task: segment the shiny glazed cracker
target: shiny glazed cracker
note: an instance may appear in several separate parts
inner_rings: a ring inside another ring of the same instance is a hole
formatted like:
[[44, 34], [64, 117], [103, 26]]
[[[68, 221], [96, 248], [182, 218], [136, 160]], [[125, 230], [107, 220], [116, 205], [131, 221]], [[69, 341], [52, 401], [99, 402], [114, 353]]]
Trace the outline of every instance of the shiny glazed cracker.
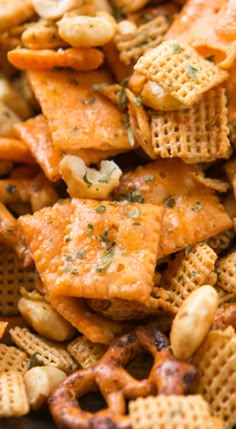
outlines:
[[103, 63], [103, 56], [102, 52], [94, 48], [85, 49], [83, 48], [73, 48], [63, 49], [61, 48], [56, 51], [52, 49], [38, 49], [40, 50], [21, 48], [17, 48], [8, 52], [8, 61], [18, 69], [23, 70], [52, 70], [56, 68], [70, 68], [75, 70], [84, 72], [97, 69]]
[[72, 203], [72, 214], [68, 225], [59, 263], [57, 269], [53, 293], [57, 295], [64, 295], [88, 298], [120, 298], [145, 302], [150, 295], [153, 279], [161, 225], [164, 209], [150, 205], [134, 204], [101, 202], [100, 204], [94, 200], [82, 200], [73, 198]]
[[[126, 115], [121, 112], [120, 109], [102, 95], [93, 89], [93, 85], [106, 82], [111, 82], [111, 76], [106, 71], [101, 70], [88, 73], [77, 73], [70, 71], [32, 72], [28, 73], [33, 90], [49, 123], [49, 127], [54, 145], [62, 150], [66, 152], [74, 152], [81, 149], [120, 150], [129, 150], [130, 146], [127, 129], [121, 126], [122, 120], [126, 120]], [[66, 92], [67, 96], [63, 96]]]
[[30, 150], [37, 162], [41, 167], [45, 174], [50, 180], [54, 181], [58, 180], [60, 176], [59, 171], [59, 165], [62, 155], [60, 150], [53, 146], [46, 119], [43, 115], [39, 115], [24, 122], [21, 122], [15, 125], [14, 129], [17, 136], [23, 140]]
[[219, 158], [226, 158], [229, 156], [230, 144], [228, 136], [229, 132], [227, 125], [227, 113], [225, 92], [223, 88], [217, 88], [203, 94], [199, 103], [195, 103], [190, 109], [168, 112], [152, 111], [151, 118], [152, 140], [152, 144], [156, 155], [162, 158], [177, 157], [181, 158], [187, 163], [208, 162], [213, 161]]
[[193, 48], [183, 43], [176, 40], [169, 40], [162, 43], [157, 47], [149, 51], [143, 56], [138, 61], [134, 67], [135, 70], [145, 75], [147, 79], [154, 81], [182, 103], [189, 106], [198, 101], [202, 94], [227, 79], [228, 74], [209, 61], [198, 55]]
[[217, 196], [213, 191], [205, 186], [198, 183], [194, 178], [192, 173], [194, 168], [185, 164], [181, 160], [175, 159], [165, 160], [159, 160], [139, 167], [124, 174], [121, 178], [120, 185], [115, 194], [115, 198], [121, 200], [136, 201], [160, 205], [164, 205], [166, 210], [163, 221], [157, 258], [164, 256], [204, 240], [217, 233], [232, 227], [232, 221], [221, 205]]

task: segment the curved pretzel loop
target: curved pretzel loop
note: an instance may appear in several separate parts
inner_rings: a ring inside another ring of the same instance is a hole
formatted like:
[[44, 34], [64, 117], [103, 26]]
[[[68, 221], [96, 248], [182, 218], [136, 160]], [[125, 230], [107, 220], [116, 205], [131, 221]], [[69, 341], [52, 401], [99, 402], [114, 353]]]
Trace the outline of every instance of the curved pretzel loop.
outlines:
[[[110, 346], [99, 362], [88, 368], [79, 370], [71, 374], [58, 386], [49, 399], [50, 410], [55, 421], [60, 428], [77, 429], [131, 429], [131, 424], [129, 416], [125, 415], [126, 409], [125, 399], [134, 399], [140, 396], [162, 394], [166, 395], [175, 394], [179, 395], [187, 393], [196, 375], [196, 369], [189, 363], [176, 360], [173, 355], [169, 346], [168, 339], [160, 331], [150, 326], [146, 327], [140, 326], [133, 331], [116, 339]], [[148, 378], [143, 380], [135, 380], [124, 368], [136, 355], [142, 352], [144, 349], [153, 355], [154, 362]], [[106, 401], [108, 408], [93, 413], [82, 410], [79, 405], [78, 399], [87, 393], [99, 390]]]

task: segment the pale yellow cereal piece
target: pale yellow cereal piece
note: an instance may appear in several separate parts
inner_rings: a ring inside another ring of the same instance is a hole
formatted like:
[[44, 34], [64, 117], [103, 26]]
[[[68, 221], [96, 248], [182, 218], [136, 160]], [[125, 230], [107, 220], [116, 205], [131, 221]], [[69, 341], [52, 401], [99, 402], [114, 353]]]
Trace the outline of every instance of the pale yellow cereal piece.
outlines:
[[224, 290], [229, 293], [236, 293], [236, 283], [235, 278], [236, 280], [236, 251], [233, 251], [223, 258], [219, 259], [219, 261], [217, 265], [217, 270], [218, 274], [217, 285]]
[[83, 336], [78, 337], [74, 340], [68, 344], [67, 349], [68, 351], [80, 365], [82, 368], [86, 368], [98, 362], [105, 352], [107, 347], [103, 344], [95, 343], [91, 342], [86, 336], [82, 335]]
[[140, 25], [134, 33], [123, 34], [120, 32], [116, 33], [114, 40], [117, 48], [120, 54], [119, 54], [121, 61], [126, 64], [130, 64], [136, 62], [140, 56], [141, 56], [149, 49], [154, 48], [160, 44], [163, 41], [164, 37], [163, 37], [168, 28], [170, 23], [169, 19], [165, 16], [158, 16], [153, 19], [147, 23]]
[[200, 243], [194, 246], [191, 246], [184, 251], [178, 253], [174, 260], [169, 262], [167, 269], [163, 273], [158, 290], [160, 288], [166, 289], [170, 295], [171, 306], [173, 313], [176, 313], [184, 301], [189, 295], [189, 294], [203, 285], [206, 284], [214, 285], [216, 281], [216, 275], [214, 271], [217, 257], [216, 253], [205, 243]]
[[232, 327], [228, 327], [226, 330], [222, 331], [221, 330], [211, 331], [206, 339], [193, 357], [193, 362], [196, 366], [198, 370], [198, 378], [195, 390], [195, 393], [202, 394], [204, 398], [210, 405], [212, 414], [224, 420], [225, 424], [225, 428], [230, 429], [236, 420], [236, 392], [235, 388], [236, 378], [235, 352], [236, 344], [236, 335]]
[[7, 346], [6, 344], [0, 343], [0, 373], [3, 373], [8, 372], [13, 370], [21, 373], [25, 373], [28, 369], [29, 363], [29, 359], [26, 353], [23, 351], [13, 346]]
[[42, 364], [56, 367], [67, 373], [74, 371], [77, 367], [76, 362], [72, 358], [70, 354], [62, 347], [53, 342], [44, 339], [38, 335], [32, 333], [26, 328], [17, 327], [10, 329], [10, 333], [12, 340], [18, 347], [22, 349], [30, 356], [36, 355], [38, 362]]
[[24, 285], [26, 289], [32, 289], [34, 286], [35, 278], [35, 274], [32, 272], [24, 270], [22, 262], [18, 258], [15, 252], [9, 249], [5, 247], [0, 247], [0, 314], [7, 316], [15, 315], [19, 313], [18, 308], [18, 301], [20, 297], [19, 289], [21, 285]]
[[153, 111], [151, 117], [152, 143], [155, 155], [162, 158], [177, 157], [182, 158], [186, 163], [207, 162], [220, 158], [227, 158], [230, 153], [230, 144], [228, 136], [229, 132], [227, 125], [227, 113], [225, 92], [223, 88], [218, 88], [205, 93], [202, 97], [199, 103], [195, 103], [190, 109], [166, 112], [157, 112]]
[[25, 385], [23, 378], [23, 375], [16, 371], [13, 370], [6, 373], [0, 373], [0, 417], [15, 417], [22, 416], [28, 413], [30, 409], [26, 392]]
[[227, 79], [228, 73], [224, 71], [209, 61], [198, 55], [194, 49], [188, 45], [174, 40], [169, 40], [161, 43], [159, 46], [148, 51], [145, 55], [140, 58], [134, 67], [135, 70], [145, 75], [148, 80], [154, 81], [162, 87], [169, 93], [187, 106], [191, 106], [193, 103], [197, 102], [202, 94]]
[[163, 394], [158, 396], [149, 396], [145, 398], [139, 398], [129, 403], [129, 410], [133, 429], [185, 429], [199, 429], [204, 427], [204, 429], [224, 429], [223, 421], [222, 421], [211, 416], [208, 403], [203, 398], [201, 395], [176, 396], [172, 395], [164, 396]]

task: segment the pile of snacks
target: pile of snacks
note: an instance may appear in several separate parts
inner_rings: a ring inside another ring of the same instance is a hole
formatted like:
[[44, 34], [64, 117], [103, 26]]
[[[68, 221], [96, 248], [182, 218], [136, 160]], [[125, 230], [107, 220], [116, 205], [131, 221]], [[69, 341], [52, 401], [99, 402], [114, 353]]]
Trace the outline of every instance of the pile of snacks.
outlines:
[[[233, 428], [236, 423], [236, 252], [234, 245], [236, 232], [236, 107], [234, 94], [236, 87], [236, 3], [230, 0], [207, 2], [201, 0], [173, 1], [123, 0], [10, 0], [0, 2], [0, 240], [0, 417], [22, 416], [48, 403], [53, 418], [58, 426], [70, 429], [98, 427], [124, 429]], [[80, 409], [79, 398], [90, 392], [100, 390], [108, 407], [93, 413]]]

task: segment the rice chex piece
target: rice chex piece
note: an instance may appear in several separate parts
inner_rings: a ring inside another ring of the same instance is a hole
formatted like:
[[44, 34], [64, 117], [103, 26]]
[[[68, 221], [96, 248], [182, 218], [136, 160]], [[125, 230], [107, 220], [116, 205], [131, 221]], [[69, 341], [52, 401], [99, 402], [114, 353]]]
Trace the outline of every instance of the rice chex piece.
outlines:
[[26, 328], [17, 327], [10, 329], [10, 333], [12, 341], [20, 348], [24, 350], [29, 356], [36, 355], [38, 362], [42, 364], [56, 367], [67, 373], [74, 371], [77, 367], [76, 363], [71, 356], [64, 348], [59, 346], [53, 342], [44, 339], [38, 335], [32, 333]]
[[145, 398], [139, 398], [129, 403], [129, 408], [131, 419], [133, 429], [185, 429], [197, 429], [201, 428], [208, 429], [220, 428], [223, 429], [224, 425], [222, 420], [212, 417], [210, 414], [209, 406], [201, 395], [178, 396], [174, 395], [164, 396], [149, 396]]
[[126, 64], [130, 64], [137, 61], [139, 57], [143, 55], [147, 50], [155, 47], [159, 45], [163, 40], [166, 32], [170, 24], [170, 20], [165, 16], [157, 16], [149, 22], [139, 26], [135, 33], [131, 33], [123, 35], [118, 33], [114, 40], [117, 48], [120, 53], [120, 60]]
[[163, 42], [157, 47], [150, 50], [143, 56], [138, 61], [134, 67], [135, 70], [145, 75], [147, 79], [154, 81], [174, 97], [187, 106], [191, 106], [193, 103], [197, 102], [202, 94], [227, 79], [228, 73], [218, 67], [211, 62], [202, 57], [190, 46], [181, 42], [181, 44], [175, 40], [169, 40]]
[[76, 361], [80, 364], [82, 368], [86, 368], [98, 362], [105, 352], [107, 348], [104, 344], [92, 343], [87, 337], [83, 335], [75, 339], [67, 345], [67, 349], [70, 354], [74, 357]]
[[230, 246], [236, 234], [235, 230], [232, 228], [230, 229], [215, 235], [211, 237], [207, 240], [208, 245], [218, 254], [219, 254], [224, 250], [228, 249]]
[[173, 314], [176, 313], [184, 301], [189, 295], [192, 292], [205, 284], [214, 285], [216, 278], [216, 274], [214, 273], [215, 263], [217, 256], [215, 252], [205, 243], [199, 243], [199, 244], [186, 248], [184, 252], [179, 252], [174, 260], [169, 263], [167, 268], [163, 274], [160, 283], [159, 288], [154, 288], [154, 292], [157, 293], [160, 287], [169, 291]]
[[228, 429], [236, 422], [236, 391], [235, 387], [236, 381], [236, 359], [235, 355], [236, 345], [236, 335], [232, 327], [229, 327], [223, 331], [219, 330], [211, 331], [206, 339], [197, 351], [193, 357], [193, 362], [197, 367], [199, 376], [197, 382], [196, 389], [196, 393], [202, 394], [204, 398], [210, 405], [212, 414], [224, 420], [226, 424], [225, 427]]
[[19, 349], [13, 346], [7, 346], [6, 344], [0, 343], [0, 373], [4, 372], [8, 372], [12, 370], [17, 371], [21, 373], [25, 373], [28, 369], [29, 363], [29, 359], [26, 353]]
[[217, 88], [211, 90], [203, 95], [199, 103], [194, 104], [191, 108], [177, 111], [171, 111], [167, 112], [161, 111], [153, 111], [151, 120], [152, 138], [152, 143], [155, 154], [163, 158], [176, 157], [182, 158], [186, 163], [209, 162], [219, 158], [225, 158], [229, 156], [230, 144], [228, 136], [229, 132], [227, 125], [227, 114], [225, 90], [222, 88]]
[[5, 247], [1, 247], [0, 250], [0, 314], [6, 316], [10, 316], [15, 315], [19, 313], [18, 308], [18, 303], [20, 296], [19, 290], [22, 285], [27, 289], [32, 289], [34, 286], [35, 278], [35, 274], [31, 272], [24, 271], [22, 263], [18, 258], [14, 251]]
[[218, 264], [217, 265], [218, 278], [217, 285], [224, 290], [229, 293], [236, 293], [236, 251], [233, 251], [223, 258], [220, 259]]
[[16, 371], [11, 371], [0, 374], [0, 417], [12, 417], [21, 416], [27, 414], [30, 410], [30, 409], [26, 392], [25, 384], [23, 379], [23, 375]]

